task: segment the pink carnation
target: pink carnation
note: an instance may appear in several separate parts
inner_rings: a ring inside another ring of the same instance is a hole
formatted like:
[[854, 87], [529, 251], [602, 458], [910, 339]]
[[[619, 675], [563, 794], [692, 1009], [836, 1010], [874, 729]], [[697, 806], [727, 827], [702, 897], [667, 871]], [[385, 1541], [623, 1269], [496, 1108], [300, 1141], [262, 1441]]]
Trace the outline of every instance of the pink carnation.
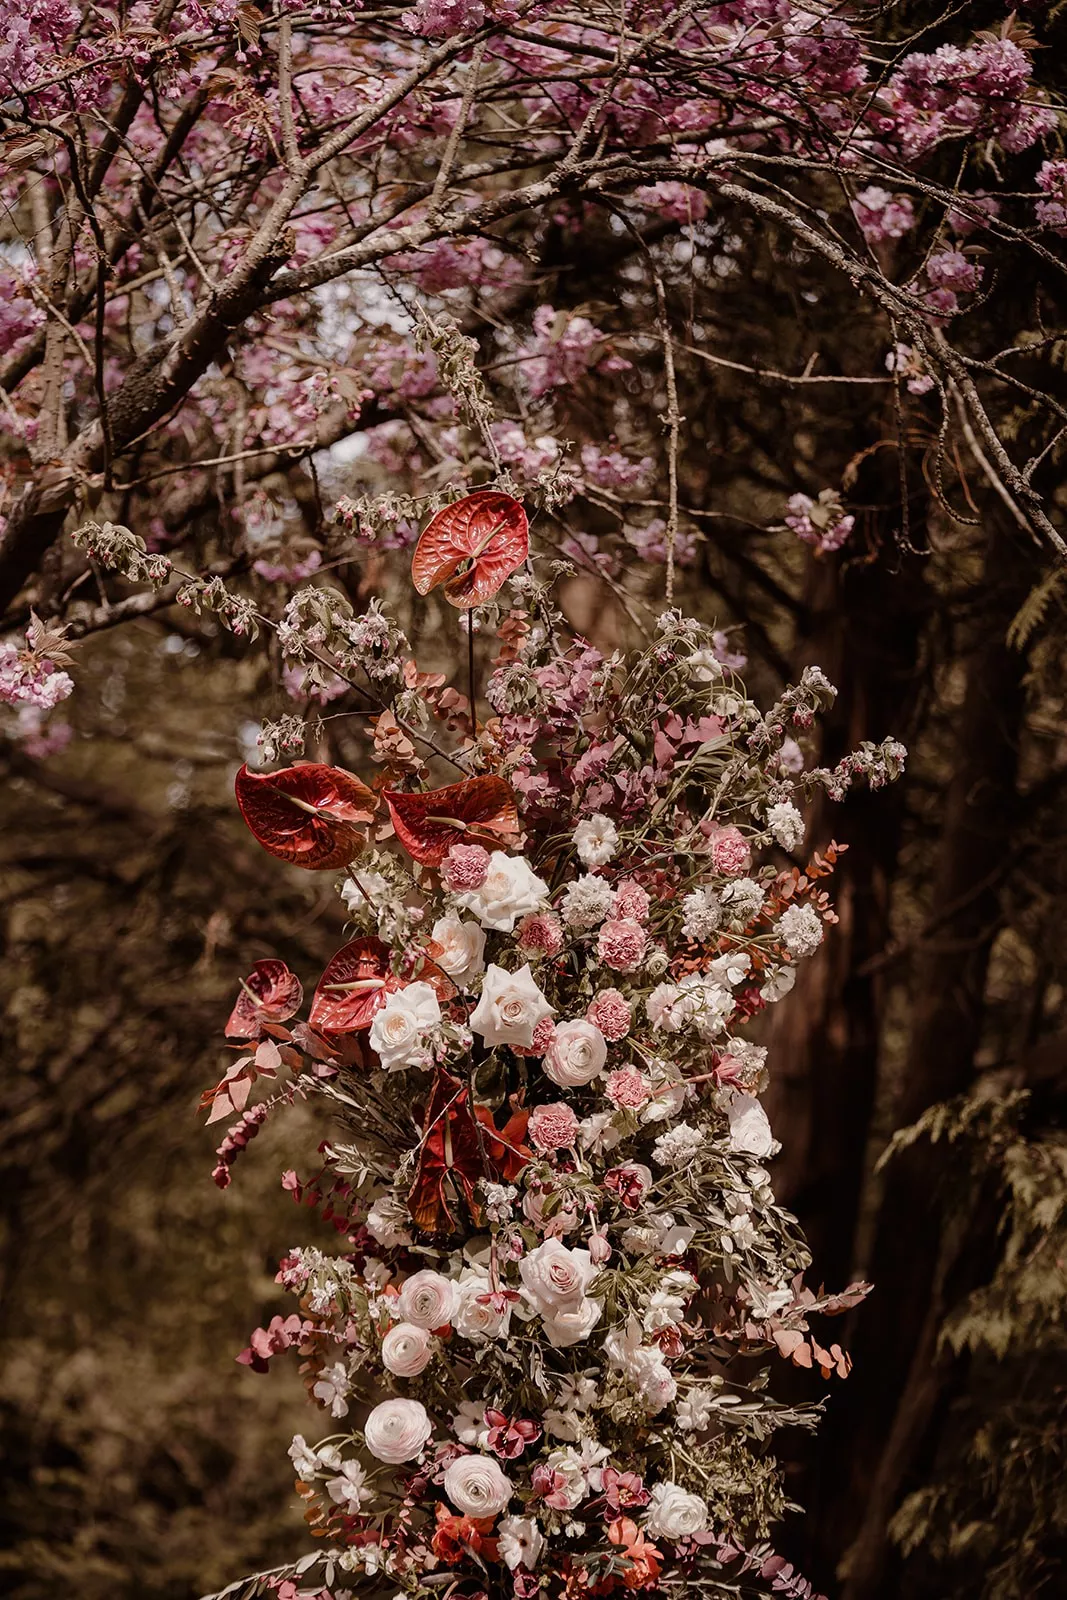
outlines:
[[605, 1085], [605, 1094], [617, 1108], [637, 1109], [647, 1103], [651, 1096], [650, 1085], [642, 1075], [633, 1068], [626, 1068], [613, 1071], [608, 1075]]
[[614, 918], [604, 923], [598, 938], [597, 951], [601, 960], [613, 970], [621, 972], [632, 972], [639, 966], [647, 946], [647, 933], [635, 920]]
[[578, 1130], [578, 1120], [572, 1109], [563, 1102], [536, 1106], [530, 1116], [527, 1131], [529, 1139], [537, 1149], [545, 1153], [574, 1146]]
[[617, 887], [614, 905], [615, 915], [620, 918], [628, 919], [644, 924], [647, 920], [651, 904], [649, 894], [635, 880], [622, 880]]
[[452, 893], [471, 892], [477, 890], [484, 882], [488, 872], [489, 854], [482, 846], [458, 844], [451, 847], [442, 865], [441, 874], [443, 885]]
[[617, 989], [604, 989], [597, 994], [587, 1009], [586, 1020], [597, 1027], [606, 1040], [616, 1043], [628, 1034], [632, 1020], [632, 1006]]
[[538, 1022], [533, 1031], [531, 1047], [524, 1049], [519, 1048], [519, 1054], [539, 1057], [543, 1057], [552, 1045], [556, 1032], [556, 1025], [551, 1017], [544, 1017]]
[[521, 919], [516, 932], [516, 938], [523, 950], [544, 955], [551, 958], [559, 954], [563, 946], [562, 927], [558, 917], [551, 913], [532, 913]]
[[751, 858], [749, 846], [741, 832], [734, 826], [716, 828], [710, 839], [710, 852], [715, 869], [725, 877], [736, 878], [744, 875], [748, 870]]

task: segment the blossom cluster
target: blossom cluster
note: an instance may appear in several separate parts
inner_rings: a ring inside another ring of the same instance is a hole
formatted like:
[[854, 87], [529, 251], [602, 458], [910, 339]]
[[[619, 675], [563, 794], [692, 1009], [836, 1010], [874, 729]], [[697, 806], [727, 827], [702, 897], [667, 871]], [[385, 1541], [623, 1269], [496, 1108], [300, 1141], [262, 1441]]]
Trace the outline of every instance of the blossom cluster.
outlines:
[[[819, 1301], [802, 1284], [810, 1258], [796, 1224], [775, 1201], [768, 1165], [779, 1147], [759, 1098], [769, 1078], [758, 1018], [793, 989], [798, 963], [817, 952], [834, 915], [822, 885], [840, 846], [799, 867], [808, 795], [866, 773], [876, 784], [900, 768], [899, 745], [869, 746], [831, 773], [807, 767], [799, 742], [835, 692], [816, 668], [762, 714], [724, 660], [724, 640], [673, 610], [640, 652], [608, 658], [571, 636], [544, 587], [519, 574], [520, 596], [485, 694], [497, 715], [454, 757], [468, 775], [434, 790], [414, 758], [406, 786], [376, 795], [347, 773], [313, 765], [238, 781], [245, 822], [272, 853], [308, 866], [348, 859], [339, 886], [354, 932], [318, 981], [307, 1023], [294, 1022], [302, 986], [280, 961], [263, 962], [244, 984], [227, 1031], [243, 1052], [208, 1101], [243, 1111], [219, 1158], [225, 1175], [263, 1117], [242, 1109], [256, 1075], [291, 1071], [290, 1091], [325, 1095], [341, 1120], [314, 1180], [285, 1179], [298, 1198], [327, 1205], [344, 1242], [336, 1255], [297, 1246], [281, 1263], [277, 1281], [298, 1298], [299, 1313], [257, 1332], [243, 1358], [258, 1368], [296, 1346], [311, 1396], [335, 1426], [318, 1445], [298, 1435], [290, 1450], [308, 1520], [325, 1543], [318, 1559], [341, 1584], [376, 1573], [413, 1597], [441, 1578], [471, 1596], [493, 1586], [521, 1598], [655, 1589], [661, 1580], [785, 1564], [749, 1555], [785, 1507], [779, 1472], [761, 1444], [777, 1427], [814, 1424], [816, 1407], [776, 1402], [735, 1360], [759, 1352], [846, 1374], [848, 1356], [808, 1335], [810, 1313], [843, 1309], [861, 1294]], [[308, 601], [293, 606], [287, 649], [324, 623]], [[383, 620], [382, 659], [404, 647]], [[302, 796], [286, 822], [285, 796]], [[332, 616], [341, 643], [351, 624]]]

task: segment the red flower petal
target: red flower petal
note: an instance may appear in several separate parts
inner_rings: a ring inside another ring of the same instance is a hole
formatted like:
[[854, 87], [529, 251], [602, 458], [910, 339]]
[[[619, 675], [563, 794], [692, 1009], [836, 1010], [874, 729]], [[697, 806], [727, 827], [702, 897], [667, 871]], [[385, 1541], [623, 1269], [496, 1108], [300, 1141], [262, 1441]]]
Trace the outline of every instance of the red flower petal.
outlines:
[[367, 1029], [389, 994], [402, 987], [401, 980], [392, 973], [390, 966], [390, 950], [381, 940], [373, 936], [364, 936], [347, 943], [329, 962], [315, 991], [309, 1017], [309, 1026], [326, 1034], [345, 1034]]
[[284, 1023], [295, 1014], [302, 1003], [303, 991], [299, 978], [289, 970], [285, 962], [279, 959], [269, 959], [257, 963], [243, 983], [241, 992], [226, 1025], [225, 1037], [237, 1039], [255, 1039], [261, 1036], [264, 1023]]
[[384, 795], [398, 839], [414, 859], [426, 865], [440, 866], [453, 844], [476, 842], [495, 849], [518, 832], [518, 818], [514, 792], [502, 778], [486, 775], [465, 780], [434, 791], [414, 793], [385, 790]]
[[412, 558], [412, 581], [417, 591], [424, 595], [443, 582], [445, 598], [457, 608], [469, 608], [481, 604], [495, 596], [506, 579], [524, 563], [529, 550], [528, 520], [521, 503], [509, 495], [490, 490], [480, 490], [437, 512], [420, 536]]
[[254, 774], [243, 765], [235, 780], [235, 795], [244, 820], [260, 844], [274, 857], [312, 870], [332, 870], [348, 863], [366, 839], [359, 826], [372, 822], [378, 804], [375, 794], [355, 776], [341, 769], [318, 763], [303, 763], [269, 774]]

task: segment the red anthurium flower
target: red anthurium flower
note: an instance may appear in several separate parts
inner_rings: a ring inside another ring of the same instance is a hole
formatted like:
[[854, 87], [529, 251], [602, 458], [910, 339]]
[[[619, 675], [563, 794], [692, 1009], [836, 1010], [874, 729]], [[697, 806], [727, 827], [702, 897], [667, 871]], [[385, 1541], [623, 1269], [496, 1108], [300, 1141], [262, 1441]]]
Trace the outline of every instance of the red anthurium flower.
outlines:
[[333, 870], [348, 863], [365, 842], [365, 827], [373, 820], [378, 804], [377, 797], [361, 780], [341, 769], [318, 763], [303, 763], [269, 774], [255, 774], [242, 765], [235, 780], [235, 794], [243, 818], [258, 842], [274, 857], [311, 870]]
[[452, 846], [462, 843], [481, 843], [496, 848], [518, 833], [518, 818], [514, 792], [503, 778], [484, 774], [429, 792], [385, 791], [384, 795], [398, 839], [411, 856], [422, 864], [439, 867]]
[[303, 990], [300, 981], [279, 958], [258, 962], [248, 977], [241, 982], [241, 992], [226, 1025], [225, 1034], [228, 1039], [255, 1039], [261, 1037], [267, 1024], [281, 1024], [296, 1014], [302, 1002]]
[[472, 608], [496, 596], [504, 581], [524, 563], [529, 550], [528, 520], [521, 503], [509, 495], [490, 490], [480, 490], [437, 512], [420, 536], [412, 558], [412, 582], [419, 593], [425, 595], [442, 583], [446, 599], [457, 608]]
[[389, 948], [376, 936], [364, 936], [349, 942], [330, 960], [314, 993], [309, 1018], [310, 1027], [326, 1034], [345, 1034], [367, 1029], [389, 994], [403, 987], [403, 981], [391, 971]]

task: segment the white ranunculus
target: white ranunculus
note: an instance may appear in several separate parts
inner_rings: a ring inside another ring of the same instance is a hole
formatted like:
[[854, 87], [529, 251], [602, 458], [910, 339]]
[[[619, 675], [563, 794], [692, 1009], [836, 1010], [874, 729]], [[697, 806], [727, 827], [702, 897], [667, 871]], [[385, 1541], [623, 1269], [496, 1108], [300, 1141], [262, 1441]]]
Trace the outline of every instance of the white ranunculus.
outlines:
[[492, 1457], [481, 1455], [465, 1455], [454, 1460], [444, 1474], [444, 1489], [449, 1500], [461, 1515], [478, 1518], [494, 1517], [506, 1508], [513, 1494], [513, 1485], [497, 1462]]
[[420, 1455], [432, 1436], [433, 1427], [425, 1408], [419, 1401], [403, 1398], [395, 1398], [380, 1403], [370, 1412], [364, 1427], [364, 1438], [367, 1450], [376, 1459], [387, 1464], [398, 1465], [415, 1459]]
[[605, 865], [615, 854], [619, 845], [619, 836], [613, 821], [605, 815], [598, 813], [578, 823], [574, 831], [574, 840], [578, 855], [584, 865], [595, 868]]
[[731, 1150], [749, 1154], [761, 1159], [775, 1154], [780, 1146], [773, 1136], [767, 1116], [760, 1101], [754, 1097], [740, 1093], [734, 1095], [727, 1106]]
[[591, 1299], [584, 1299], [575, 1304], [551, 1313], [543, 1312], [543, 1325], [548, 1342], [555, 1348], [569, 1348], [585, 1340], [599, 1321], [602, 1311], [601, 1303]]
[[552, 1014], [552, 1009], [533, 977], [528, 963], [512, 974], [492, 963], [486, 970], [478, 1003], [469, 1019], [470, 1026], [490, 1047], [503, 1044], [529, 1047], [532, 1043], [534, 1030], [539, 1022]]
[[677, 1540], [705, 1529], [708, 1521], [708, 1507], [703, 1498], [670, 1481], [653, 1486], [647, 1520], [648, 1531], [655, 1536]]
[[402, 1319], [424, 1329], [433, 1330], [450, 1324], [455, 1307], [456, 1289], [454, 1281], [431, 1269], [424, 1269], [408, 1277], [401, 1286], [397, 1304]]
[[479, 1303], [490, 1294], [490, 1278], [482, 1268], [467, 1267], [463, 1270], [456, 1286], [456, 1306], [452, 1320], [456, 1332], [476, 1343], [483, 1343], [490, 1339], [506, 1337], [509, 1328], [511, 1303], [505, 1301], [503, 1310], [497, 1310], [491, 1304]]
[[588, 1250], [568, 1248], [555, 1239], [548, 1239], [525, 1256], [520, 1263], [519, 1272], [528, 1298], [542, 1314], [550, 1316], [559, 1311], [576, 1309], [599, 1271], [592, 1262]]
[[493, 851], [490, 856], [486, 878], [477, 890], [463, 893], [456, 897], [459, 904], [477, 916], [483, 928], [511, 933], [519, 919], [543, 906], [549, 895], [548, 885], [536, 875], [523, 856], [509, 856], [500, 851]]
[[501, 1558], [512, 1572], [521, 1565], [531, 1572], [538, 1563], [544, 1542], [537, 1520], [531, 1517], [509, 1516], [501, 1519], [497, 1526], [498, 1547]]
[[387, 1370], [397, 1376], [414, 1377], [423, 1371], [432, 1358], [434, 1342], [428, 1330], [409, 1322], [399, 1322], [389, 1329], [382, 1340], [381, 1352], [383, 1364]]
[[434, 945], [438, 947], [434, 957], [435, 963], [461, 986], [466, 986], [484, 970], [485, 931], [475, 922], [463, 920], [453, 914], [435, 921], [431, 936]]
[[584, 1019], [564, 1023], [558, 1026], [543, 1062], [543, 1068], [547, 1076], [561, 1088], [581, 1087], [591, 1082], [604, 1068], [607, 1057], [607, 1044], [599, 1028]]
[[385, 1005], [376, 1013], [370, 1029], [369, 1041], [387, 1071], [397, 1070], [411, 1064], [422, 1054], [425, 1032], [442, 1020], [440, 1006], [433, 988], [426, 982], [419, 981], [389, 995]]

